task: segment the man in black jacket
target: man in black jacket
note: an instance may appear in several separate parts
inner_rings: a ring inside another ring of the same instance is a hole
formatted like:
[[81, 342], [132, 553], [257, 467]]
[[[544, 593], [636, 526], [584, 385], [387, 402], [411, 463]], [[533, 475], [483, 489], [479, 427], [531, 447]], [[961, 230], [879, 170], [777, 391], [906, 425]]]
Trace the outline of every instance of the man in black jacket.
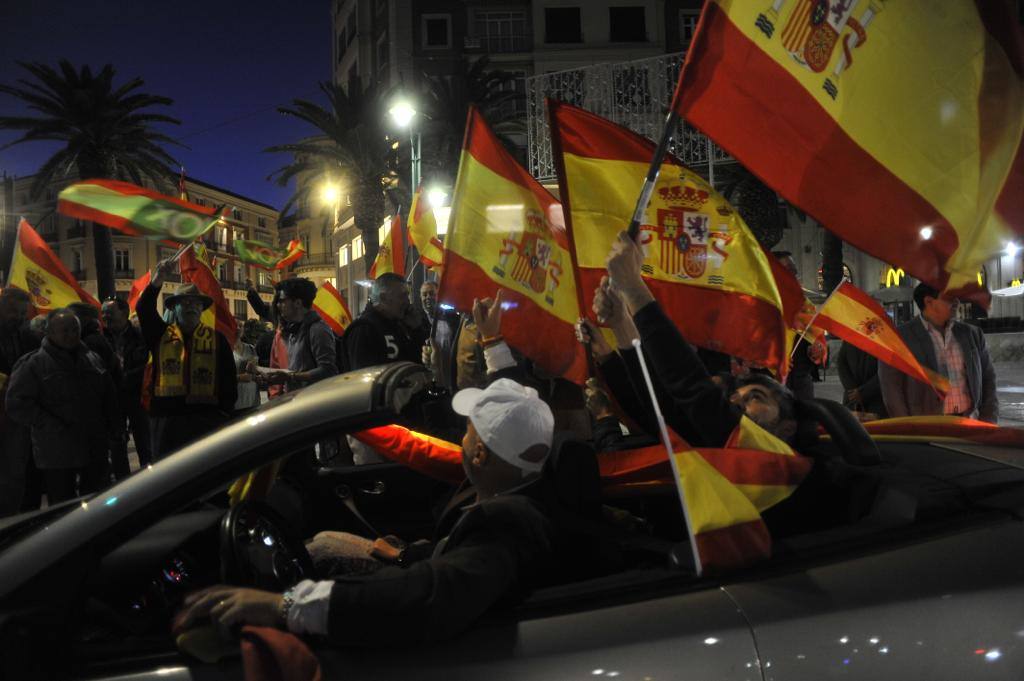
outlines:
[[398, 361], [421, 362], [422, 338], [418, 341], [403, 322], [408, 317], [411, 307], [409, 287], [403, 278], [393, 273], [385, 273], [375, 279], [371, 289], [369, 303], [363, 313], [350, 324], [344, 335], [344, 344], [348, 360], [347, 371]]
[[[41, 501], [41, 477], [33, 461], [29, 429], [19, 423], [8, 418], [5, 411], [0, 411], [0, 517], [23, 511], [39, 509]], [[20, 358], [37, 349], [41, 340], [30, 330], [27, 317], [31, 302], [29, 294], [19, 289], [9, 286], [0, 292], [0, 379], [3, 383], [0, 387], [0, 405], [14, 366]]]
[[[103, 333], [118, 359], [122, 376], [119, 388], [119, 401], [133, 437], [140, 467], [144, 468], [152, 462], [149, 417], [142, 405], [141, 400], [145, 371], [149, 358], [149, 350], [140, 332], [129, 321], [129, 304], [121, 298], [115, 297], [103, 302], [100, 313], [104, 324]], [[111, 455], [114, 475], [119, 480], [127, 476], [131, 470], [128, 465], [127, 446], [128, 428], [125, 428]]]
[[154, 458], [163, 457], [218, 428], [230, 418], [237, 396], [237, 376], [231, 344], [220, 332], [202, 322], [202, 311], [212, 305], [212, 299], [201, 293], [193, 283], [165, 299], [165, 305], [173, 314], [172, 322], [168, 323], [158, 314], [156, 304], [163, 282], [175, 265], [174, 261], [164, 260], [151, 273], [150, 283], [141, 294], [136, 307], [142, 335], [153, 357], [150, 409]]
[[299, 634], [323, 635], [336, 645], [365, 645], [421, 642], [443, 639], [459, 633], [495, 604], [521, 598], [549, 571], [555, 531], [535, 493], [541, 482], [540, 473], [552, 445], [554, 418], [535, 391], [503, 377], [484, 390], [471, 388], [459, 392], [453, 399], [453, 409], [469, 418], [463, 444], [463, 466], [476, 494], [466, 496], [466, 504], [441, 518], [442, 538], [436, 543], [432, 555], [406, 567], [390, 566], [364, 577], [345, 577], [323, 581], [304, 580], [284, 594], [222, 586], [212, 587], [189, 596], [174, 626], [180, 631], [205, 616], [224, 627], [246, 624], [278, 626]]
[[13, 371], [6, 397], [6, 408], [10, 417], [31, 429], [34, 461], [44, 476], [48, 500], [51, 504], [104, 488], [109, 481], [107, 462], [110, 439], [116, 431], [119, 414], [114, 384], [103, 362], [81, 342], [80, 324], [74, 313], [66, 309], [57, 309], [49, 317], [47, 334], [40, 349], [22, 358]]
[[887, 414], [882, 396], [878, 372], [878, 359], [850, 343], [844, 341], [837, 355], [837, 369], [844, 392], [843, 404], [851, 410], [874, 415], [878, 418], [886, 418]]

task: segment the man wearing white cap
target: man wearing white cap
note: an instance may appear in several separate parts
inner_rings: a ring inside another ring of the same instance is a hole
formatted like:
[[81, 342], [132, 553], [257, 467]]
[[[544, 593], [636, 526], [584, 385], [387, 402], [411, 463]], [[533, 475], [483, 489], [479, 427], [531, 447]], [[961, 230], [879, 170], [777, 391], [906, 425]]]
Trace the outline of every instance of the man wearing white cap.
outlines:
[[407, 567], [387, 566], [368, 576], [319, 581], [305, 580], [283, 594], [217, 585], [188, 596], [174, 626], [179, 632], [206, 616], [219, 626], [231, 627], [243, 624], [278, 626], [299, 634], [318, 634], [339, 645], [379, 645], [440, 640], [462, 631], [496, 603], [520, 599], [548, 572], [555, 532], [539, 500], [540, 475], [552, 445], [554, 415], [535, 390], [502, 377], [485, 389], [467, 388], [453, 396], [453, 409], [468, 418], [461, 459], [470, 485], [459, 497], [469, 502], [442, 516], [438, 534], [443, 535], [428, 558], [413, 562]]

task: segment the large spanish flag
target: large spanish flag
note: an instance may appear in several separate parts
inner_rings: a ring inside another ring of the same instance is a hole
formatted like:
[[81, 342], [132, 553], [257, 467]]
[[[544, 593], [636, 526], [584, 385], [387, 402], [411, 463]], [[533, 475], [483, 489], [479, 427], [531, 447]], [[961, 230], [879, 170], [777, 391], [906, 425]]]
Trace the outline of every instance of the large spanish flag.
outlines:
[[802, 334], [810, 343], [820, 345], [827, 353], [827, 344], [824, 330], [812, 324], [817, 309], [807, 298], [799, 281], [776, 257], [768, 253], [766, 255], [782, 302], [783, 318], [786, 325], [786, 360], [784, 369], [780, 372], [782, 377], [786, 376], [791, 368], [794, 349]]
[[428, 201], [424, 201], [422, 184], [414, 194], [408, 220], [408, 226], [410, 238], [418, 251], [421, 262], [430, 267], [435, 267], [441, 264], [443, 259], [443, 246], [438, 237], [436, 219]]
[[213, 272], [206, 249], [200, 242], [184, 249], [179, 258], [179, 266], [183, 281], [194, 283], [201, 292], [213, 299], [213, 305], [203, 312], [203, 322], [212, 326], [226, 337], [229, 344], [233, 347], [237, 338], [237, 322], [230, 310], [217, 277]]
[[126, 182], [102, 179], [91, 179], [70, 185], [58, 194], [58, 213], [95, 222], [131, 235], [143, 235], [151, 238], [166, 239], [185, 244], [201, 236], [217, 223], [221, 215], [215, 207], [198, 205], [176, 197], [169, 196]]
[[981, 263], [1002, 249], [1007, 239], [1024, 234], [1024, 60], [1018, 23], [1003, 0], [886, 1], [882, 0], [708, 0], [678, 83], [673, 107], [784, 197], [819, 220], [842, 239], [883, 260], [897, 263], [922, 280], [984, 302], [988, 299], [975, 280]]
[[933, 386], [938, 393], [945, 394], [949, 389], [948, 379], [922, 365], [907, 346], [885, 311], [873, 298], [847, 281], [843, 281], [819, 309], [814, 325], [846, 341], [917, 380]]
[[351, 314], [343, 295], [329, 282], [324, 282], [318, 290], [313, 302], [313, 308], [336, 335], [341, 336], [352, 320]]
[[43, 314], [75, 302], [86, 302], [99, 308], [99, 302], [83, 289], [57, 256], [26, 220], [22, 219], [19, 224], [17, 239], [13, 252], [7, 284], [28, 292], [38, 313]]
[[505, 150], [474, 106], [470, 108], [445, 248], [444, 271], [440, 285], [439, 300], [469, 313], [475, 298], [493, 297], [499, 287], [506, 290], [502, 332], [509, 344], [551, 374], [582, 384], [588, 375], [583, 347], [575, 340], [574, 325], [580, 312], [560, 204]]
[[[710, 185], [671, 156], [666, 156], [650, 203], [640, 226], [639, 240], [646, 250], [643, 268], [649, 289], [690, 343], [773, 367], [782, 366], [785, 346], [782, 305], [767, 256], [736, 211]], [[654, 150], [654, 144], [624, 128], [575, 106], [548, 100], [552, 139], [570, 239], [575, 251], [583, 309], [589, 314], [594, 292], [606, 271], [605, 260], [617, 233], [627, 229]]]
[[405, 277], [405, 261], [406, 251], [401, 216], [396, 212], [388, 231], [380, 245], [377, 255], [368, 275], [370, 279], [374, 279], [382, 274], [389, 272]]

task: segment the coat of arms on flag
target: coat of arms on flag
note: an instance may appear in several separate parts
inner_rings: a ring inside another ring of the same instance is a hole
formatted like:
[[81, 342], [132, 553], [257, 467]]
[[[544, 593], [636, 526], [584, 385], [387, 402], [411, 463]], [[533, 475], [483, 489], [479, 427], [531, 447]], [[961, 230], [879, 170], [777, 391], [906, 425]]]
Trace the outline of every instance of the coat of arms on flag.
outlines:
[[[562, 254], [560, 249], [554, 248], [549, 238], [551, 228], [543, 214], [533, 209], [524, 209], [523, 223], [527, 228], [521, 232], [511, 232], [502, 241], [502, 247], [498, 254], [498, 262], [491, 270], [500, 277], [508, 277], [537, 293], [544, 293], [546, 302], [550, 305], [554, 305], [554, 293], [558, 286], [563, 272]], [[508, 263], [514, 257], [510, 268]]]

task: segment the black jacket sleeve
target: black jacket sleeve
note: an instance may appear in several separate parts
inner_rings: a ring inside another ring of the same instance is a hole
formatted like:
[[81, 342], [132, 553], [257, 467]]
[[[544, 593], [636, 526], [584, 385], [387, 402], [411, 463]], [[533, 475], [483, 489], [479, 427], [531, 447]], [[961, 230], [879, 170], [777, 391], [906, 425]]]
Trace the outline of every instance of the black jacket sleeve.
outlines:
[[265, 302], [259, 295], [257, 291], [253, 289], [249, 289], [246, 294], [247, 300], [254, 311], [261, 320], [276, 324], [276, 315], [272, 305]]
[[237, 373], [232, 349], [226, 338], [221, 333], [217, 332], [217, 355], [216, 360], [218, 399], [218, 403], [221, 409], [229, 414], [233, 412], [234, 405], [237, 400]]
[[331, 593], [328, 616], [328, 639], [337, 645], [370, 645], [385, 646], [446, 639], [462, 631], [498, 602], [523, 595], [533, 581], [539, 578], [552, 549], [553, 535], [551, 525], [539, 509], [521, 497], [496, 498], [468, 512], [479, 516], [472, 529], [460, 533], [468, 518], [461, 519], [449, 540], [449, 548], [441, 554], [419, 562], [406, 569], [387, 567], [368, 578], [345, 578], [337, 580]]
[[145, 343], [151, 350], [157, 347], [168, 325], [158, 313], [156, 303], [161, 288], [150, 285], [146, 287], [140, 295], [136, 305], [136, 312], [138, 316], [141, 330]]
[[666, 393], [666, 401], [659, 398], [667, 425], [675, 430], [691, 444], [697, 446], [722, 447], [739, 423], [742, 413], [740, 409], [730, 403], [727, 395], [714, 382], [692, 348], [655, 301], [635, 312], [634, 321], [640, 334], [642, 345], [652, 376], [657, 376]]

